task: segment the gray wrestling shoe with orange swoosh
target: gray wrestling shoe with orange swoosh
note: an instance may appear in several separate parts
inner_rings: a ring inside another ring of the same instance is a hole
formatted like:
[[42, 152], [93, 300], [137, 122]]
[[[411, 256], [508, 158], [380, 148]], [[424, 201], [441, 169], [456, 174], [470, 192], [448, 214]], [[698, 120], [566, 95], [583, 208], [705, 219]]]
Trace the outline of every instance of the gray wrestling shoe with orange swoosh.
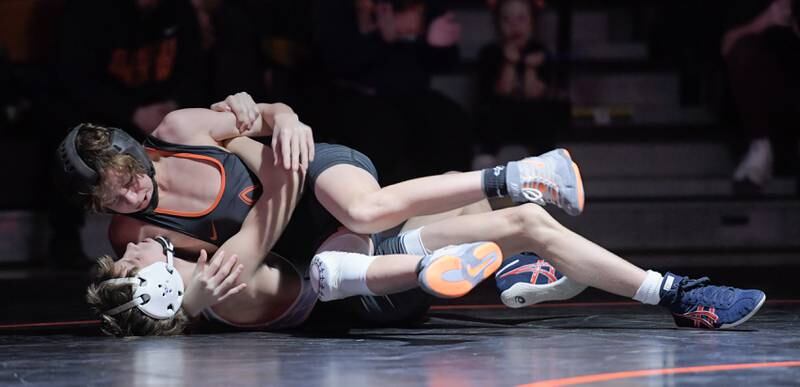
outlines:
[[502, 262], [502, 252], [498, 245], [492, 242], [478, 242], [451, 246], [449, 246], [435, 251], [431, 254], [424, 257], [420, 262], [418, 270], [418, 277], [421, 288], [430, 294], [443, 298], [455, 298], [465, 295], [482, 281], [492, 275], [500, 266]]
[[583, 211], [585, 199], [584, 189], [578, 165], [573, 162], [569, 153], [566, 149], [559, 148], [535, 157], [529, 157], [522, 160], [508, 163], [506, 171], [506, 180], [508, 192], [515, 203], [532, 202], [543, 206], [547, 203], [555, 204], [569, 215], [576, 216]]

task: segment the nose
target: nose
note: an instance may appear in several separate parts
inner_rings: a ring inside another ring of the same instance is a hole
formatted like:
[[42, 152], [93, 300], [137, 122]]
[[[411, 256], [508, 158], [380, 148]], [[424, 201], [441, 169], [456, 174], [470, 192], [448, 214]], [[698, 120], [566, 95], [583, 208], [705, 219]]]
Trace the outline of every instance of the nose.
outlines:
[[127, 258], [130, 257], [135, 254], [135, 253], [138, 249], [138, 245], [132, 242], [129, 242], [126, 246], [126, 250], [124, 254], [123, 253], [123, 258]]
[[128, 203], [133, 204], [138, 204], [138, 195], [136, 191], [129, 189], [127, 189], [123, 195], [124, 198]]

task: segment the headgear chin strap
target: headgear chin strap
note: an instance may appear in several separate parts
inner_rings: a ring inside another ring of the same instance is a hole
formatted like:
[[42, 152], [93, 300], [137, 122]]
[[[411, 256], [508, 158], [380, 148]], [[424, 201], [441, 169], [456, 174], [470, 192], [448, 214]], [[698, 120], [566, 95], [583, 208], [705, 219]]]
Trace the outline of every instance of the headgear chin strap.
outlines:
[[136, 307], [148, 316], [157, 319], [167, 319], [172, 318], [180, 307], [184, 292], [184, 284], [180, 275], [173, 265], [174, 259], [174, 248], [171, 242], [162, 236], [154, 239], [162, 245], [168, 261], [154, 263], [141, 270], [133, 277], [109, 279], [103, 282], [113, 284], [131, 284], [134, 288], [132, 300], [102, 313], [109, 315], [115, 315]]
[[[80, 156], [77, 145], [77, 138], [80, 131], [87, 124], [80, 124], [73, 128], [58, 147], [57, 155], [61, 165], [58, 169], [63, 174], [62, 178], [80, 194], [89, 194], [94, 186], [99, 182], [99, 173], [94, 166], [88, 165]], [[155, 169], [143, 146], [126, 132], [117, 128], [109, 127], [110, 137], [110, 149], [120, 154], [128, 154], [140, 163], [144, 168], [147, 174], [153, 181], [153, 193], [150, 205], [145, 211], [154, 209], [157, 203], [157, 185], [154, 178]]]

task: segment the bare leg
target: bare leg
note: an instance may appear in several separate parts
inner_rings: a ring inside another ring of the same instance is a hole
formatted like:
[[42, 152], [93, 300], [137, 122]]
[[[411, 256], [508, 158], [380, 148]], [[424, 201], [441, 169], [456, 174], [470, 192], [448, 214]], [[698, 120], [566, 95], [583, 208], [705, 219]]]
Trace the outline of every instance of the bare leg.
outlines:
[[382, 188], [368, 172], [355, 166], [342, 164], [331, 167], [322, 173], [316, 181], [315, 194], [320, 203], [338, 220], [350, 230], [366, 234], [378, 232], [391, 228], [414, 216], [434, 214], [459, 208], [479, 201], [485, 198], [482, 186], [482, 172], [478, 171], [432, 176], [414, 179]]
[[559, 270], [575, 281], [622, 296], [632, 298], [647, 275], [644, 271], [605, 249], [591, 242], [561, 225], [539, 206], [529, 204], [482, 214], [466, 215], [427, 225], [421, 232], [426, 248], [436, 249], [449, 245], [484, 240], [498, 242], [506, 257], [524, 251], [533, 251], [550, 262]]
[[477, 202], [457, 209], [431, 215], [419, 216], [409, 219], [403, 226], [402, 231], [412, 230], [418, 228], [447, 219], [459, 216], [471, 214], [484, 213], [492, 211], [492, 207], [490, 205], [488, 200], [484, 199]]
[[412, 289], [417, 287], [418, 283], [416, 271], [417, 266], [422, 257], [413, 255], [385, 255], [376, 257], [367, 270], [367, 287], [374, 293], [378, 295], [386, 295], [400, 292]]

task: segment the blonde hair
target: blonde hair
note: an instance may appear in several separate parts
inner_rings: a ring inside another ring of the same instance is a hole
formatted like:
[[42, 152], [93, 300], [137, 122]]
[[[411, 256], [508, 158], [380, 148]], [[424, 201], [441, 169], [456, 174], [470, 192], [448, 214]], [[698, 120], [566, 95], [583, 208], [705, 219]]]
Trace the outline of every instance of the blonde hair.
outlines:
[[[133, 295], [133, 286], [129, 284], [118, 284], [104, 283], [106, 280], [119, 277], [119, 273], [114, 272], [114, 261], [111, 257], [106, 255], [97, 259], [96, 275], [93, 283], [89, 285], [87, 289], [86, 300], [95, 312], [101, 319], [101, 330], [106, 334], [120, 337], [129, 336], [160, 336], [177, 335], [183, 333], [189, 324], [189, 317], [180, 308], [173, 318], [160, 320], [150, 317], [135, 307], [112, 316], [103, 312], [130, 301]], [[137, 270], [129, 270], [128, 277], [136, 275]]]
[[109, 197], [114, 192], [110, 192], [112, 182], [108, 180], [109, 172], [113, 172], [120, 177], [127, 184], [134, 180], [138, 174], [147, 174], [145, 167], [131, 155], [119, 153], [111, 147], [111, 130], [102, 126], [84, 123], [79, 130], [76, 140], [76, 147], [81, 158], [99, 174], [100, 178], [98, 184], [94, 186], [88, 197], [88, 206], [91, 211], [102, 212], [104, 208], [104, 203], [108, 201]]

